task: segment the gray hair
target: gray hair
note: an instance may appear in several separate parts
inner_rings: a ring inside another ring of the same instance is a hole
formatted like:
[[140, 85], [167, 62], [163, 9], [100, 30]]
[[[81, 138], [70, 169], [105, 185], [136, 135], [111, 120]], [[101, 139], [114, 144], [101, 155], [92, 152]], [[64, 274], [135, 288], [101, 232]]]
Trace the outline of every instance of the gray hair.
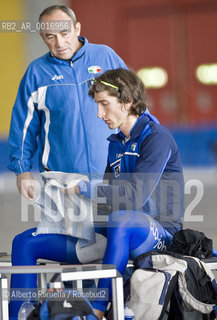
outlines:
[[63, 5], [54, 5], [49, 7], [48, 7], [42, 11], [42, 12], [39, 17], [39, 23], [42, 20], [43, 16], [51, 14], [53, 11], [60, 10], [66, 13], [72, 20], [75, 26], [77, 22], [77, 21], [74, 11], [68, 7], [67, 7]]

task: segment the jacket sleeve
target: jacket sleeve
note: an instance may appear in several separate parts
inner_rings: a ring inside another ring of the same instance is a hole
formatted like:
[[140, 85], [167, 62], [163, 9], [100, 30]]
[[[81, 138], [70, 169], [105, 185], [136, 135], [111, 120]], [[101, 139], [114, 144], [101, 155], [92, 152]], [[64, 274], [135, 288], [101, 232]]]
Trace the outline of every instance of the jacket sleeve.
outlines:
[[[159, 182], [163, 172], [171, 156], [171, 149], [170, 142], [167, 135], [157, 133], [153, 133], [145, 138], [141, 145], [140, 156], [136, 166], [135, 171], [131, 173], [127, 173], [125, 177], [121, 180], [113, 180], [108, 178], [108, 171], [106, 175], [108, 183], [97, 187], [97, 193], [98, 197], [103, 197], [107, 199], [107, 204], [111, 205], [113, 211], [121, 209], [136, 210], [140, 209], [150, 200], [151, 196]], [[112, 180], [114, 184], [110, 184]]]
[[[85, 181], [87, 180], [82, 180], [78, 183], [80, 194], [83, 196], [87, 198], [95, 199], [97, 194], [96, 193], [98, 189], [98, 186], [102, 187], [102, 181], [99, 182], [99, 180]], [[112, 172], [110, 167], [109, 164], [108, 160], [107, 159], [107, 164], [103, 178], [103, 182], [104, 180], [106, 184], [111, 182], [109, 180], [111, 177]]]
[[32, 167], [32, 158], [37, 148], [37, 138], [39, 130], [40, 123], [39, 114], [36, 108], [37, 96], [37, 92], [34, 88], [34, 77], [30, 67], [29, 67], [21, 81], [15, 103], [12, 112], [11, 122], [8, 142], [9, 146], [9, 159], [10, 161], [8, 167], [11, 171], [14, 171], [17, 175], [21, 173], [30, 171]]
[[121, 203], [124, 203], [128, 209], [133, 209], [138, 210], [142, 208], [151, 197], [151, 196], [159, 182], [162, 174], [171, 156], [171, 147], [167, 135], [156, 133], [154, 133], [147, 136], [141, 144], [140, 157], [137, 162], [135, 171], [131, 173], [127, 173], [123, 180], [114, 180], [114, 184], [110, 186], [101, 188], [98, 193], [107, 198], [108, 203], [117, 208], [113, 209], [118, 209]]

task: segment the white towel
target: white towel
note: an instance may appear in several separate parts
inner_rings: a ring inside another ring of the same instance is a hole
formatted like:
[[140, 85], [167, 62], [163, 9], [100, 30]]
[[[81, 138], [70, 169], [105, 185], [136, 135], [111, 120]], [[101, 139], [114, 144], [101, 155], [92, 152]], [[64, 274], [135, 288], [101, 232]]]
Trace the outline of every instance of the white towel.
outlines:
[[35, 203], [41, 210], [44, 214], [37, 228], [35, 235], [42, 233], [54, 233], [70, 235], [79, 239], [79, 245], [82, 247], [95, 243], [95, 236], [93, 218], [92, 200], [84, 198], [75, 194], [66, 194], [60, 189], [66, 189], [77, 185], [80, 180], [88, 180], [87, 176], [61, 172], [50, 171], [41, 173], [41, 176], [45, 183], [44, 187], [36, 198]]

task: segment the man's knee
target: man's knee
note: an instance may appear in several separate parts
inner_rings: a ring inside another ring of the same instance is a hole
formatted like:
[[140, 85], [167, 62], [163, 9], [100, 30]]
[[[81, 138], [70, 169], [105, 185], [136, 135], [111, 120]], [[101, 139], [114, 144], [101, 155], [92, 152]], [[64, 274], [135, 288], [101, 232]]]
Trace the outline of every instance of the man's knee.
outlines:
[[121, 227], [125, 227], [129, 226], [129, 223], [133, 221], [134, 212], [130, 210], [118, 210], [120, 211], [115, 211], [110, 214], [109, 216], [108, 225], [107, 223], [108, 228], [113, 227], [117, 228]]
[[31, 253], [30, 242], [30, 241], [32, 237], [32, 230], [34, 229], [29, 229], [31, 230], [27, 230], [15, 236], [12, 243], [12, 260], [16, 257], [20, 257], [25, 254], [25, 255], [30, 251]]
[[22, 234], [19, 234], [15, 236], [12, 243], [12, 251], [15, 250], [19, 249], [21, 247], [22, 239]]

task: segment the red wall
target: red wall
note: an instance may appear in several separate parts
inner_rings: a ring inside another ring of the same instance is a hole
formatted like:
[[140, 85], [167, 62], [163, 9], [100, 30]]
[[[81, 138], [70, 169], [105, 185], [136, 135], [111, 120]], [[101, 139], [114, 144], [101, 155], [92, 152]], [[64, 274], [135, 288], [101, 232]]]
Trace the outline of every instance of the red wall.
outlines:
[[161, 122], [168, 124], [184, 124], [217, 123], [217, 86], [204, 86], [198, 82], [195, 76], [195, 68], [202, 63], [217, 63], [217, 4], [216, 0], [157, 0], [153, 1], [147, 0], [71, 0], [71, 6], [75, 11], [79, 20], [82, 24], [82, 35], [86, 36], [90, 42], [104, 43], [112, 47], [135, 72], [142, 67], [155, 66], [163, 67], [167, 71], [169, 80], [165, 88], [148, 90], [148, 95], [152, 105], [151, 111], [160, 118]]

